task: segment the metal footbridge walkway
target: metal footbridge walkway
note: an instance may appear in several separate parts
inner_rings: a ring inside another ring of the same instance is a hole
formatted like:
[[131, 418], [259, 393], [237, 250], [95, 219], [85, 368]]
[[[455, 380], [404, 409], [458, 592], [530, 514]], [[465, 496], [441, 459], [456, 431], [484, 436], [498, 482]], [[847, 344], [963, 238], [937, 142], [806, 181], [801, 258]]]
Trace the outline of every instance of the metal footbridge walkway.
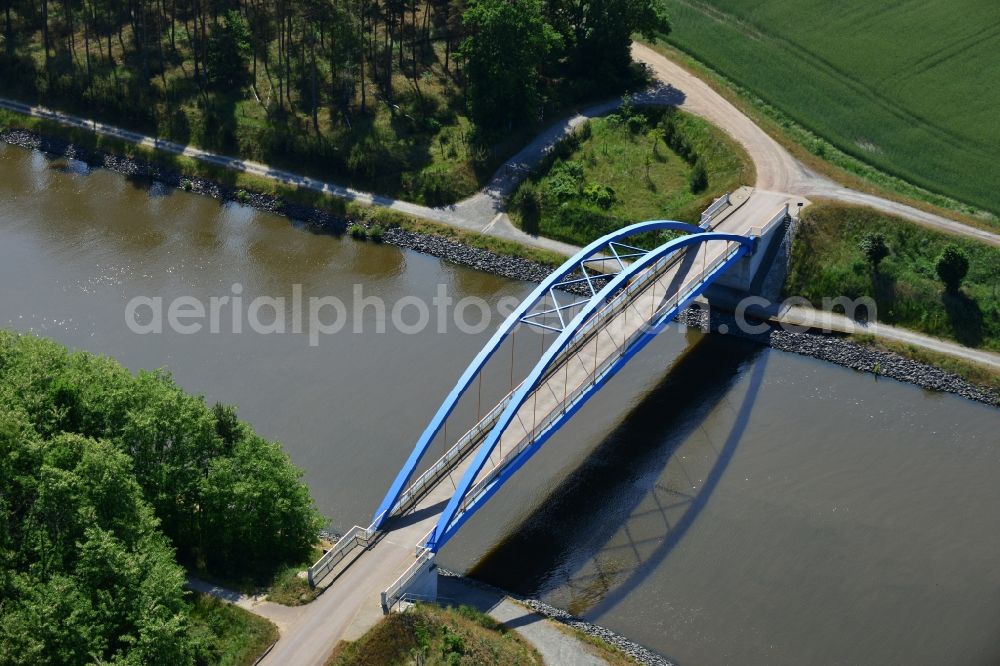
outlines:
[[[646, 221], [609, 234], [582, 249], [539, 284], [500, 327], [466, 369], [416, 443], [367, 528], [355, 526], [309, 570], [309, 582], [333, 587], [348, 600], [364, 591], [371, 603], [361, 602], [353, 622], [356, 630], [345, 630], [343, 637], [350, 639], [402, 599], [421, 596], [417, 579], [432, 569], [433, 556], [601, 387], [696, 297], [737, 262], [753, 253], [761, 233], [786, 219], [788, 199], [780, 194], [743, 192], [742, 200], [721, 199], [703, 215], [700, 227], [672, 221]], [[463, 395], [481, 393], [483, 371], [502, 348], [514, 357], [515, 331], [531, 329], [540, 334], [543, 352], [529, 372], [516, 383], [511, 365], [511, 390], [482, 416], [477, 412], [476, 423], [452, 440], [447, 440], [447, 425]], [[442, 434], [448, 444], [445, 454], [416, 475], [422, 460]]]

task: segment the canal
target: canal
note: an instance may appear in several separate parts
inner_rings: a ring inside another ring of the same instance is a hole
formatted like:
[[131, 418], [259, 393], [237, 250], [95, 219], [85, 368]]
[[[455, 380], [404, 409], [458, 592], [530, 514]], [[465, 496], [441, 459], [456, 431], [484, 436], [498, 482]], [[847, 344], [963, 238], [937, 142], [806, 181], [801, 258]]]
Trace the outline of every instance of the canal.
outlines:
[[[768, 663], [997, 663], [1000, 652], [1000, 416], [993, 408], [732, 339], [675, 327], [662, 334], [614, 379], [441, 552], [442, 565], [550, 602], [615, 630], [683, 664]], [[357, 288], [390, 304], [412, 295], [431, 303], [441, 284], [455, 300], [472, 296], [493, 303], [525, 295], [532, 285], [475, 272], [418, 253], [329, 235], [274, 216], [0, 144], [0, 325], [51, 337], [67, 345], [113, 356], [132, 369], [166, 367], [183, 388], [232, 405], [264, 436], [282, 441], [335, 530], [367, 521], [412, 443], [491, 330], [405, 333], [388, 324], [380, 334], [377, 307], [361, 310], [361, 333], [345, 330], [310, 345], [307, 333], [261, 334], [223, 326], [220, 332], [137, 334], [126, 325], [125, 306], [134, 297], [187, 298], [281, 296], [335, 297], [351, 305]]]

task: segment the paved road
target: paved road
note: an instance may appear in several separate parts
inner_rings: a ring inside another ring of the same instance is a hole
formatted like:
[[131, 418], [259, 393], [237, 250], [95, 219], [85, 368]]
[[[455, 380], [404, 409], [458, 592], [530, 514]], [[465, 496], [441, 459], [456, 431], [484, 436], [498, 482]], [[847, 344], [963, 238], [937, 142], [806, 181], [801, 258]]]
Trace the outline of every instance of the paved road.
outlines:
[[282, 636], [291, 627], [297, 623], [306, 610], [307, 606], [287, 606], [266, 600], [264, 597], [247, 595], [194, 577], [189, 577], [186, 583], [188, 589], [211, 596], [268, 619], [276, 625]]

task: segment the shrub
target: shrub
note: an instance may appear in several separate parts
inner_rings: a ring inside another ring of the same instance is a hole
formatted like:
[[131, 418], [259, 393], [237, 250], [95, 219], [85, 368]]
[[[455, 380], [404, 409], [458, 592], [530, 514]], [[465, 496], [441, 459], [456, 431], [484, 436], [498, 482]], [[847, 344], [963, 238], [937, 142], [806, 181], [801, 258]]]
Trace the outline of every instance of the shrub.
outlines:
[[958, 291], [969, 269], [969, 264], [967, 256], [958, 246], [951, 244], [946, 246], [936, 263], [936, 272], [948, 291], [954, 293]]
[[695, 164], [691, 174], [689, 183], [691, 192], [696, 194], [704, 191], [708, 186], [708, 178], [706, 169], [702, 161], [698, 160]]
[[350, 223], [347, 228], [347, 232], [352, 238], [359, 239], [363, 239], [367, 236], [365, 228], [359, 224], [355, 223]]
[[889, 253], [889, 249], [884, 234], [877, 232], [869, 232], [864, 234], [858, 244], [859, 249], [876, 272], [880, 263]]
[[186, 191], [191, 191], [193, 187], [192, 180], [185, 178], [182, 179], [180, 184], [182, 189]]
[[245, 205], [249, 204], [252, 200], [251, 194], [245, 190], [241, 189], [236, 192], [235, 198], [238, 202]]
[[367, 234], [367, 238], [372, 241], [378, 243], [382, 241], [384, 233], [382, 226], [376, 224], [369, 228]]
[[610, 214], [602, 213], [594, 209], [591, 205], [578, 202], [568, 202], [559, 206], [552, 214], [557, 223], [557, 225], [566, 231], [561, 233], [559, 229], [553, 229], [549, 235], [574, 243], [584, 243], [591, 239], [600, 237], [627, 225], [627, 221]]
[[417, 198], [427, 205], [432, 206], [439, 206], [452, 203], [459, 199], [464, 190], [462, 185], [454, 174], [433, 170], [427, 170], [419, 173], [414, 179], [410, 187]]
[[533, 235], [538, 233], [542, 207], [542, 196], [535, 182], [530, 180], [525, 180], [511, 198], [511, 206], [520, 216], [523, 230]]
[[583, 165], [577, 161], [557, 161], [553, 166], [548, 181], [545, 195], [550, 202], [561, 202], [578, 197], [582, 193]]
[[609, 186], [597, 183], [588, 183], [583, 191], [584, 196], [601, 208], [605, 210], [609, 209], [616, 201], [616, 196], [614, 190]]
[[630, 116], [627, 121], [627, 125], [630, 132], [634, 134], [639, 134], [647, 127], [647, 118], [641, 112]]

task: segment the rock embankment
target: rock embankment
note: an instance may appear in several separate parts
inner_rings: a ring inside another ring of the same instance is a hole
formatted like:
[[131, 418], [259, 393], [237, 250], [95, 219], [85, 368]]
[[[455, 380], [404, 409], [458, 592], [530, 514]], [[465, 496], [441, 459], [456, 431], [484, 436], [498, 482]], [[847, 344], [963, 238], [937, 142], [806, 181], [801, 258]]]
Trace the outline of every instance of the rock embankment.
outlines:
[[[754, 340], [780, 350], [809, 356], [847, 367], [914, 384], [926, 389], [951, 393], [990, 405], [1000, 406], [1000, 392], [973, 384], [954, 374], [933, 366], [908, 359], [898, 354], [865, 347], [837, 335], [789, 332], [772, 325], [765, 334], [751, 335], [739, 332], [733, 316], [713, 310], [709, 322], [704, 311], [694, 307], [680, 314], [679, 322], [720, 333], [720, 325], [725, 324], [724, 331]], [[249, 192], [203, 178], [186, 176], [174, 170], [130, 157], [80, 148], [66, 140], [19, 129], [0, 130], [0, 140], [15, 145], [85, 162], [90, 166], [109, 169], [133, 178], [141, 178], [226, 201], [232, 201], [303, 222], [311, 230], [321, 233], [344, 233], [349, 224], [365, 224], [348, 216], [338, 216], [323, 210], [284, 201], [272, 195]], [[383, 231], [383, 242], [425, 253], [465, 266], [512, 279], [539, 282], [549, 274], [552, 268], [527, 259], [505, 255], [470, 246], [455, 239], [391, 227]]]
[[951, 393], [992, 406], [1000, 406], [1000, 393], [987, 387], [974, 384], [955, 374], [934, 366], [909, 359], [897, 353], [876, 349], [861, 345], [840, 334], [789, 331], [768, 323], [766, 333], [754, 334], [741, 332], [734, 316], [726, 312], [712, 311], [710, 315], [705, 309], [694, 305], [678, 315], [677, 320], [686, 325], [717, 333], [735, 335], [767, 345], [778, 350], [808, 356], [860, 371], [873, 373], [877, 375], [916, 385], [924, 389]]
[[634, 642], [612, 630], [589, 622], [537, 599], [522, 597], [477, 580], [465, 577], [438, 566], [438, 572], [440, 576], [459, 578], [467, 585], [478, 587], [493, 593], [510, 597], [542, 616], [561, 623], [590, 636], [595, 637], [616, 648], [644, 666], [674, 666], [672, 661]]

